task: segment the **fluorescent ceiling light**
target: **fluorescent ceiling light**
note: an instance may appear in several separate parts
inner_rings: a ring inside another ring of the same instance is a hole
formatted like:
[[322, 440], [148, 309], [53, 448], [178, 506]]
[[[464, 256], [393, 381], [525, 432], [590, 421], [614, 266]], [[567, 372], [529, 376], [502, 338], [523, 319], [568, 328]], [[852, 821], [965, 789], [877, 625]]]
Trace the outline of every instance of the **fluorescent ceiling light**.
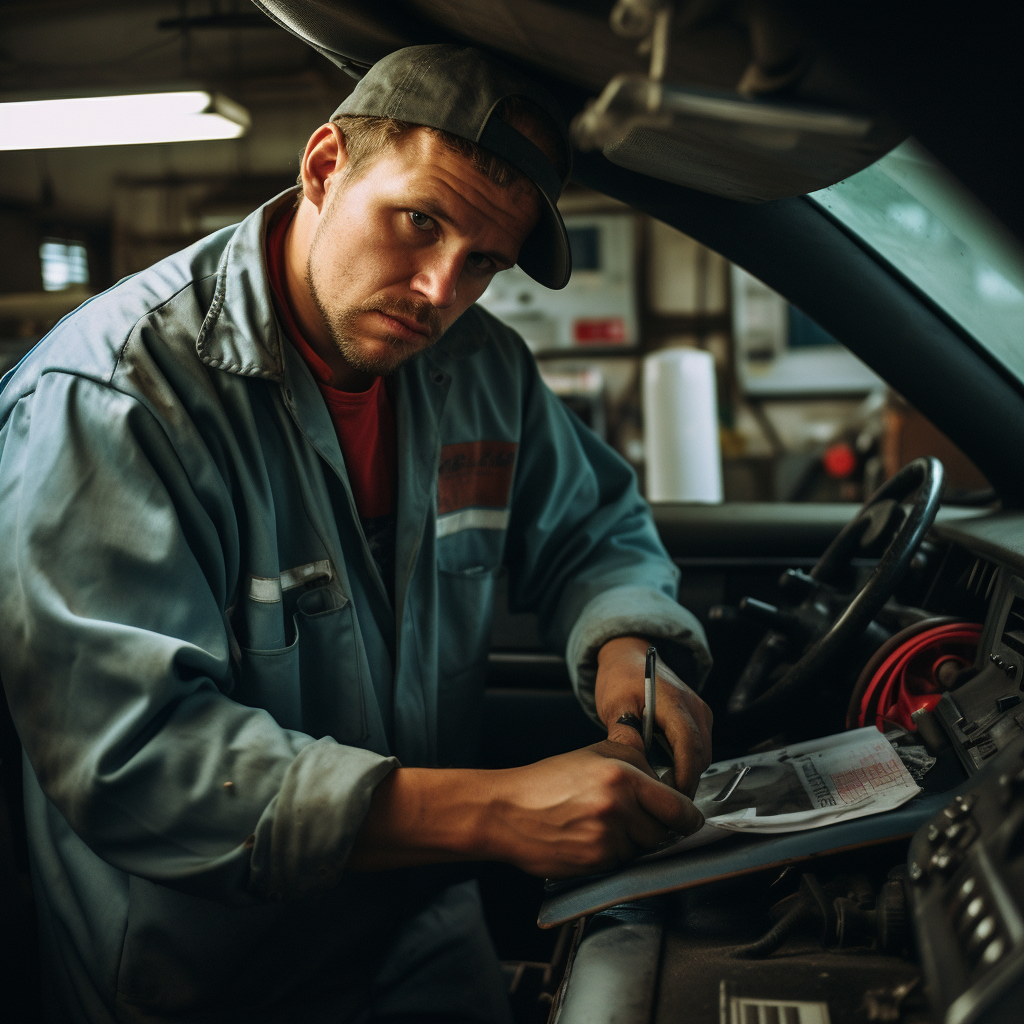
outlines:
[[221, 95], [201, 90], [112, 96], [84, 97], [0, 103], [0, 150], [43, 149], [225, 139], [236, 138], [245, 133], [251, 123], [248, 113], [243, 107]]

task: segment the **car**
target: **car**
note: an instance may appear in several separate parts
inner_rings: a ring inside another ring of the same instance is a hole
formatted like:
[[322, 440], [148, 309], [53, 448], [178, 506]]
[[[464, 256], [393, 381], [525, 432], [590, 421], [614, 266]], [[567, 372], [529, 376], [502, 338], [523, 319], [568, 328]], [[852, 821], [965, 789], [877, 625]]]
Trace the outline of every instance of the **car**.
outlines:
[[[1019, 95], [1009, 47], [1015, 17], [1009, 10], [969, 13], [954, 27], [920, 4], [870, 5], [851, 12], [835, 4], [521, 0], [516, 4], [428, 0], [399, 5], [347, 0], [255, 0], [266, 15], [354, 77], [393, 48], [418, 42], [459, 41], [487, 47], [539, 75], [575, 121], [574, 181], [686, 233], [772, 288], [843, 344], [945, 434], [977, 467], [993, 489], [980, 507], [942, 506], [941, 466], [919, 459], [864, 505], [775, 503], [654, 504], [655, 523], [684, 577], [681, 598], [703, 621], [716, 662], [702, 693], [716, 714], [716, 757], [841, 731], [854, 713], [857, 682], [890, 638], [937, 618], [981, 624], [981, 639], [970, 670], [921, 727], [938, 758], [921, 812], [880, 831], [856, 824], [831, 846], [792, 845], [762, 862], [711, 848], [696, 875], [636, 877], [627, 899], [615, 901], [584, 885], [570, 914], [561, 893], [504, 866], [480, 866], [486, 907], [521, 1021], [774, 1023], [1018, 1020], [1024, 1011], [1019, 830], [990, 867], [1002, 895], [1003, 951], [985, 967], [990, 942], [965, 930], [966, 947], [925, 941], [947, 887], [966, 884], [958, 868], [929, 874], [918, 890], [907, 873], [910, 836], [948, 805], [949, 792], [994, 785], [1020, 746], [1019, 693], [1024, 675], [1024, 481], [1016, 457], [1024, 446], [1024, 233], [1015, 153]], [[601, 738], [576, 705], [562, 660], [541, 648], [534, 623], [498, 604], [479, 762], [491, 768], [527, 763]], [[752, 946], [797, 906], [800, 928], [750, 959]], [[1021, 807], [1008, 796], [997, 816], [976, 823], [983, 835], [1018, 820]], [[955, 701], [992, 704], [969, 717]]]
[[[951, 508], [919, 518], [937, 468], [921, 462], [867, 505], [869, 513], [919, 495], [901, 535], [869, 570], [865, 593], [893, 575], [866, 609], [850, 578], [820, 625], [766, 664], [764, 631], [778, 638], [786, 608], [807, 608], [821, 591], [808, 577], [833, 577], [836, 535], [866, 517], [833, 505], [654, 505], [658, 529], [684, 574], [685, 602], [705, 620], [717, 664], [703, 692], [716, 712], [716, 740], [729, 754], [755, 743], [795, 739], [842, 729], [855, 678], [880, 642], [835, 641], [836, 632], [898, 634], [893, 597], [925, 618], [950, 615], [985, 624], [975, 669], [994, 658], [1022, 673], [1005, 624], [1020, 570], [1021, 484], [1013, 456], [1024, 428], [1019, 190], [994, 187], [1004, 160], [986, 160], [981, 149], [1012, 144], [981, 110], [969, 87], [956, 99], [938, 87], [931, 63], [952, 52], [973, 68], [981, 41], [996, 48], [980, 78], [1008, 103], [1013, 77], [994, 40], [995, 22], [969, 18], [959, 40], [909, 4], [895, 6], [887, 26], [878, 9], [842, 15], [835, 5], [764, 4], [536, 3], [496, 11], [458, 2], [416, 4], [416, 20], [351, 2], [305, 5], [261, 0], [263, 10], [353, 73], [398, 44], [456, 39], [488, 46], [543, 75], [576, 120], [575, 180], [685, 232], [769, 285], [843, 343], [959, 446], [992, 484], [997, 504], [971, 513]], [[962, 969], [955, 946], [927, 965], [930, 1004], [923, 995], [907, 929], [896, 938], [896, 919], [909, 913], [888, 873], [906, 859], [905, 835], [860, 854], [818, 857], [802, 882], [792, 869], [721, 882], [711, 852], [700, 887], [680, 869], [674, 896], [670, 871], [648, 882], [661, 898], [614, 906], [590, 884], [590, 910], [546, 969], [546, 987], [568, 959], [551, 1018], [563, 1024], [603, 1021], [937, 1019], [960, 994], [936, 978]], [[574, 712], [560, 667], [532, 647], [528, 624], [498, 621], [506, 649], [494, 651], [484, 744], [490, 764], [520, 763], [585, 741], [586, 725]], [[804, 944], [754, 970], [729, 952], [771, 926], [769, 904], [795, 900], [819, 876], [826, 887], [858, 886], [862, 931]], [[1024, 1005], [1017, 989], [957, 1006], [953, 1014], [1011, 1019]], [[963, 765], [946, 758], [942, 791], [984, 766], [959, 743]], [[518, 889], [508, 881], [487, 887], [499, 938], [511, 915], [493, 893]], [[1012, 706], [1019, 686], [998, 667], [997, 694]], [[910, 40], [890, 24], [923, 36], [920, 53], [893, 52]], [[989, 747], [990, 757], [1016, 742], [1019, 723]], [[853, 847], [875, 841], [864, 827], [842, 841]], [[632, 50], [637, 37], [648, 39], [651, 67]], [[880, 552], [853, 547], [845, 555], [878, 559]], [[546, 923], [566, 917], [551, 898]], [[961, 146], [981, 136], [980, 150], [966, 155]], [[909, 126], [920, 140], [898, 146]], [[780, 859], [800, 860], [799, 844]]]

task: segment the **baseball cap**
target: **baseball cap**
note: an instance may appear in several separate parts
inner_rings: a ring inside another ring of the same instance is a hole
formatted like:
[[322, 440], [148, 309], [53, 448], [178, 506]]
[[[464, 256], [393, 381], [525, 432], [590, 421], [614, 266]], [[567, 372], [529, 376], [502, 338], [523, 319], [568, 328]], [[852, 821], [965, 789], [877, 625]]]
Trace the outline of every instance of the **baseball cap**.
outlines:
[[[522, 74], [478, 49], [449, 44], [432, 44], [407, 47], [393, 52], [374, 64], [333, 114], [385, 117], [438, 129], [482, 146], [518, 170], [536, 186], [542, 199], [539, 221], [521, 247], [518, 262], [523, 271], [543, 285], [557, 290], [567, 285], [571, 271], [571, 256], [567, 232], [556, 205], [569, 175], [571, 148], [562, 114], [552, 95]], [[543, 150], [493, 112], [500, 102], [509, 97], [522, 97], [533, 102], [551, 118], [563, 142], [566, 172], [562, 177]]]

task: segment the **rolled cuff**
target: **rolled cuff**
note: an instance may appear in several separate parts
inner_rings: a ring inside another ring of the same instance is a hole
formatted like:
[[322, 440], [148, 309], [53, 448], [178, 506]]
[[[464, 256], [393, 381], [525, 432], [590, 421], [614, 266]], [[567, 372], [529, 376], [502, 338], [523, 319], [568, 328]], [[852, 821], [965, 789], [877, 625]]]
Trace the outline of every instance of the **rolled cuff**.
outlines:
[[400, 762], [360, 748], [341, 745], [327, 736], [305, 747], [287, 770], [280, 789], [261, 816], [254, 833], [248, 889], [258, 898], [274, 901], [296, 899], [337, 886], [358, 831], [368, 811], [374, 789]]
[[595, 690], [598, 652], [606, 641], [622, 636], [642, 636], [658, 643], [660, 654], [682, 680], [694, 689], [700, 689], [713, 664], [703, 627], [695, 616], [661, 591], [639, 586], [621, 586], [606, 591], [591, 600], [584, 608], [570, 634], [566, 650], [566, 660], [575, 693], [585, 712], [598, 724], [603, 725], [596, 713]]

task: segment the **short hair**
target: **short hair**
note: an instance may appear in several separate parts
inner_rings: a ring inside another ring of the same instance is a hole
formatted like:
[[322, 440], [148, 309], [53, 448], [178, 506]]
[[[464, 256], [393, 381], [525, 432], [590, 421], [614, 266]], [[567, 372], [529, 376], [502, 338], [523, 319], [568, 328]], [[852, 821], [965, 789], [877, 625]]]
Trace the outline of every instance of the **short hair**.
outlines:
[[[357, 177], [381, 156], [391, 144], [403, 135], [423, 126], [387, 117], [341, 114], [330, 119], [341, 131], [345, 139], [348, 161], [345, 172], [347, 177]], [[549, 116], [538, 105], [523, 97], [514, 96], [503, 99], [493, 113], [530, 138], [550, 159], [562, 178], [567, 170], [562, 135]], [[440, 129], [427, 127], [447, 148], [469, 160], [474, 168], [499, 187], [510, 188], [528, 181], [525, 175], [506, 161], [478, 144]], [[302, 185], [301, 171], [296, 183]], [[297, 202], [304, 198], [300, 192]]]

